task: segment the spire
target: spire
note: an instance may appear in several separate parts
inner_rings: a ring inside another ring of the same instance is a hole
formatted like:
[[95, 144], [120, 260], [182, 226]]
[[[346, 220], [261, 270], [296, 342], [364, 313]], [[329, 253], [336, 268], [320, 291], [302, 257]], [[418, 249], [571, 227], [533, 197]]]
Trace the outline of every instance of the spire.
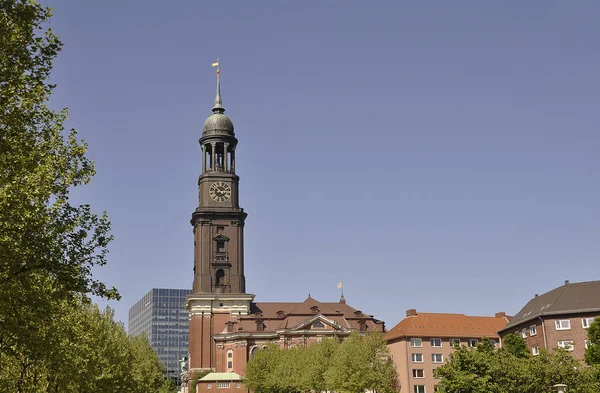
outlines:
[[216, 98], [215, 99], [214, 106], [211, 110], [215, 113], [223, 113], [225, 110], [222, 104], [222, 101], [220, 89], [220, 70], [219, 59], [217, 59], [217, 62], [212, 63], [212, 66], [217, 68], [216, 72], [217, 80]]

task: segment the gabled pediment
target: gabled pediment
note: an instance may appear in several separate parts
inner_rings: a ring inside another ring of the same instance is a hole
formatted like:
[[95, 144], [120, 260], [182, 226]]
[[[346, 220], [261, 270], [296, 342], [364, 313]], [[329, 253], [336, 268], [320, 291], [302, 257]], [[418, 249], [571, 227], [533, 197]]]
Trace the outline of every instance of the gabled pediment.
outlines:
[[213, 238], [213, 240], [218, 241], [229, 241], [230, 239], [226, 236], [222, 234], [219, 234]]
[[308, 330], [344, 330], [337, 322], [322, 315], [316, 315], [303, 321], [290, 329], [291, 331]]

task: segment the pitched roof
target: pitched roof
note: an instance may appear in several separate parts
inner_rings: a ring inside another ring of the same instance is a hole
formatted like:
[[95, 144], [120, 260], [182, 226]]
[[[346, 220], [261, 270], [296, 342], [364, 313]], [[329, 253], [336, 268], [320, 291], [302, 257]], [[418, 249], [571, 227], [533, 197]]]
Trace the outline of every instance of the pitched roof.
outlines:
[[586, 312], [600, 311], [600, 281], [593, 281], [574, 283], [569, 283], [567, 280], [564, 285], [531, 299], [513, 318], [510, 323], [500, 330], [503, 331], [524, 323], [546, 315], [556, 315]]
[[[352, 329], [361, 330], [361, 323], [367, 331], [385, 331], [383, 322], [378, 320], [355, 309], [342, 302], [332, 303], [334, 302], [322, 303], [310, 296], [302, 302], [266, 302], [252, 303], [249, 316], [233, 316], [229, 322], [234, 324], [233, 331], [228, 331], [228, 326], [224, 327], [222, 334], [233, 333], [259, 333], [263, 334], [272, 333], [283, 329], [292, 330], [302, 328], [310, 321], [316, 317], [320, 317], [325, 324], [336, 325], [335, 329], [351, 330]], [[259, 331], [258, 326], [262, 323], [263, 328]]]
[[210, 382], [215, 381], [241, 381], [242, 377], [234, 372], [212, 372], [198, 380], [201, 381], [206, 381]]
[[462, 314], [438, 313], [416, 313], [416, 310], [387, 332], [384, 337], [387, 341], [403, 337], [407, 337], [472, 338], [480, 338], [484, 337], [493, 338], [498, 338], [497, 330], [503, 327], [508, 321], [507, 316], [487, 317], [475, 316], [475, 317]]

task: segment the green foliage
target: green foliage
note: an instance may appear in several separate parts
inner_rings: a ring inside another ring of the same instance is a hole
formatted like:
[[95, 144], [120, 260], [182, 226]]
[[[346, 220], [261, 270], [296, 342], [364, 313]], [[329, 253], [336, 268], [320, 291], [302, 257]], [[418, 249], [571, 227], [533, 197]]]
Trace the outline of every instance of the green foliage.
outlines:
[[194, 373], [190, 380], [189, 385], [188, 383], [190, 393], [196, 393], [196, 385], [198, 381], [199, 380], [205, 376], [210, 373], [210, 370], [207, 370], [203, 371]]
[[447, 363], [435, 370], [435, 376], [440, 379], [439, 392], [452, 393], [544, 393], [556, 392], [551, 386], [558, 383], [566, 383], [569, 387], [569, 392], [578, 393], [590, 393], [599, 391], [598, 379], [594, 374], [594, 370], [584, 367], [565, 350], [558, 350], [551, 352], [542, 350], [538, 356], [532, 356], [528, 353], [524, 354], [517, 335], [509, 340], [512, 346], [491, 352], [489, 346], [480, 345], [475, 349], [469, 349], [463, 346], [457, 349], [450, 355]]
[[49, 323], [40, 342], [45, 341], [47, 345], [40, 345], [39, 350], [12, 356], [0, 353], [0, 391], [29, 392], [43, 391], [72, 393], [81, 392], [107, 392], [124, 391], [133, 393], [152, 392], [161, 393], [172, 392], [165, 383], [164, 368], [145, 337], [128, 337], [122, 324], [114, 322], [114, 313], [110, 308], [100, 312], [97, 306], [84, 299], [74, 301], [63, 301], [60, 305], [60, 311]]
[[355, 332], [340, 344], [339, 339], [328, 339], [303, 347], [296, 347], [289, 349], [282, 349], [276, 346], [271, 346], [267, 349], [259, 351], [247, 365], [245, 383], [248, 388], [257, 393], [284, 393], [334, 391], [345, 393], [362, 393], [367, 390], [384, 393], [396, 392], [396, 372], [381, 334], [376, 333], [363, 337]]
[[593, 365], [600, 366], [600, 318], [595, 318], [589, 328], [587, 333], [590, 344], [585, 352], [585, 360], [589, 365]]
[[530, 356], [530, 353], [524, 338], [518, 335], [513, 333], [508, 333], [504, 339], [503, 348], [514, 356], [522, 358], [526, 358]]

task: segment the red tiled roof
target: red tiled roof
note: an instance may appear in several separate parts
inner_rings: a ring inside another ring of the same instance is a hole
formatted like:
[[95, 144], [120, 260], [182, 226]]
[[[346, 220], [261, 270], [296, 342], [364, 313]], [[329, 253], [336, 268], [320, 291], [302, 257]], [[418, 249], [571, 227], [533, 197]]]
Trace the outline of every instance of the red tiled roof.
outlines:
[[419, 337], [460, 338], [464, 337], [475, 338], [479, 338], [483, 337], [494, 338], [498, 337], [497, 331], [508, 323], [507, 317], [492, 317], [470, 316], [462, 314], [438, 313], [416, 313], [416, 315], [408, 316], [386, 333], [385, 338], [387, 341], [403, 337]]

